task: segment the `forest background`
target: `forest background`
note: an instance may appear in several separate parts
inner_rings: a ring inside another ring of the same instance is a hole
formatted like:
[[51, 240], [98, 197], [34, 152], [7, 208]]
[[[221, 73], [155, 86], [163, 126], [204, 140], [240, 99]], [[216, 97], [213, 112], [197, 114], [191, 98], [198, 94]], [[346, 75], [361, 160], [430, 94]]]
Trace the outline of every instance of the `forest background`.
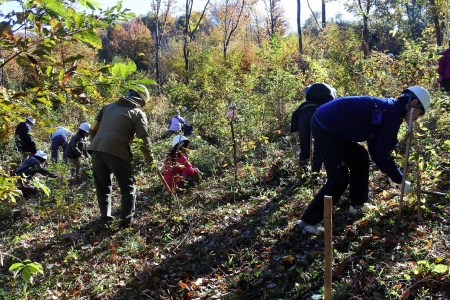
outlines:
[[[151, 11], [137, 17], [119, 3], [108, 9], [100, 9], [94, 1], [34, 0], [18, 2], [22, 9], [3, 14], [0, 26], [0, 70], [2, 87], [0, 97], [0, 212], [1, 218], [0, 271], [1, 299], [320, 299], [323, 294], [323, 240], [319, 237], [304, 236], [295, 229], [296, 222], [316, 189], [298, 167], [298, 138], [289, 133], [291, 113], [303, 99], [303, 89], [314, 81], [333, 84], [340, 96], [364, 94], [396, 98], [405, 87], [419, 85], [429, 89], [433, 100], [431, 112], [417, 125], [412, 145], [409, 178], [426, 189], [445, 192], [449, 189], [448, 95], [439, 90], [436, 71], [438, 59], [448, 40], [449, 0], [417, 1], [342, 1], [355, 20], [325, 19], [325, 11], [315, 13], [305, 21], [298, 20], [297, 33], [289, 32], [280, 0], [262, 0], [265, 9], [262, 13], [255, 9], [257, 0], [234, 0], [206, 1], [203, 10], [193, 11], [193, 0], [151, 0]], [[448, 280], [450, 263], [448, 218], [450, 210], [445, 198], [408, 196], [398, 223], [398, 193], [389, 187], [383, 175], [373, 166], [371, 173], [371, 199], [378, 209], [358, 220], [349, 218], [346, 195], [335, 209], [333, 294], [336, 299], [445, 299], [450, 296]], [[84, 183], [72, 182], [65, 164], [49, 164], [48, 168], [61, 174], [56, 180], [37, 178], [33, 183], [43, 191], [37, 196], [24, 201], [15, 189], [16, 177], [9, 175], [20, 163], [20, 155], [14, 150], [13, 130], [28, 114], [37, 119], [33, 134], [41, 150], [49, 149], [48, 135], [60, 124], [75, 130], [81, 122], [91, 122], [99, 108], [124, 94], [136, 84], [145, 84], [151, 90], [152, 99], [146, 110], [158, 164], [148, 167], [137, 149], [133, 149], [138, 188], [137, 216], [133, 227], [124, 231], [99, 232], [95, 227], [98, 212], [90, 168], [84, 167]], [[205, 175], [199, 188], [179, 194], [172, 202], [162, 198], [160, 184], [153, 167], [161, 168], [171, 140], [160, 139], [174, 111], [183, 107], [190, 109], [195, 131], [190, 159]], [[238, 106], [238, 122], [231, 124], [224, 117], [231, 102]], [[403, 130], [396, 155], [401, 165], [405, 154]], [[174, 15], [174, 5], [184, 5], [183, 15]], [[306, 8], [297, 0], [298, 11]]]

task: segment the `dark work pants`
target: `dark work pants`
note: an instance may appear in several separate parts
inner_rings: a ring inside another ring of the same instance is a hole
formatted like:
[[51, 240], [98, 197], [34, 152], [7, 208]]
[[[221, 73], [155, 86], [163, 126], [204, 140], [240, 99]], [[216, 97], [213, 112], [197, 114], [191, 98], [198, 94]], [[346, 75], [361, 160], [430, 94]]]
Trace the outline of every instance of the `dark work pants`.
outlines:
[[446, 91], [446, 92], [450, 92], [450, 78], [445, 78], [444, 80], [443, 78], [440, 84], [440, 88]]
[[133, 216], [135, 211], [136, 192], [135, 177], [134, 177], [131, 163], [111, 154], [97, 151], [92, 151], [92, 167], [100, 212], [102, 218], [111, 217], [111, 208], [112, 178], [113, 174], [116, 178], [120, 188], [121, 194], [121, 211], [120, 215], [121, 219], [130, 222]]
[[[306, 107], [300, 110], [298, 117], [298, 128], [300, 144], [300, 150], [299, 159], [301, 164], [307, 164], [307, 162], [310, 158], [311, 144], [311, 129], [310, 122], [312, 117], [316, 110], [317, 106], [309, 106], [311, 107]], [[312, 172], [319, 173], [323, 162], [321, 157], [318, 151], [314, 151], [312, 164], [311, 169]]]
[[318, 223], [323, 219], [324, 207], [324, 196], [332, 196], [334, 206], [338, 201], [346, 189], [348, 184], [350, 184], [350, 193], [349, 197], [352, 206], [357, 205], [362, 205], [367, 202], [368, 196], [369, 162], [369, 156], [364, 146], [356, 142], [345, 140], [336, 134], [329, 131], [321, 127], [313, 116], [311, 123], [312, 132], [316, 142], [316, 151], [319, 151], [323, 159], [327, 175], [327, 182], [319, 191], [307, 208], [301, 219], [305, 222], [312, 225]]
[[56, 162], [58, 161], [59, 153], [59, 147], [62, 147], [63, 153], [63, 160], [65, 163], [66, 159], [65, 152], [67, 145], [68, 145], [67, 140], [63, 135], [59, 135], [54, 137], [53, 137], [51, 141], [51, 157], [54, 162]]

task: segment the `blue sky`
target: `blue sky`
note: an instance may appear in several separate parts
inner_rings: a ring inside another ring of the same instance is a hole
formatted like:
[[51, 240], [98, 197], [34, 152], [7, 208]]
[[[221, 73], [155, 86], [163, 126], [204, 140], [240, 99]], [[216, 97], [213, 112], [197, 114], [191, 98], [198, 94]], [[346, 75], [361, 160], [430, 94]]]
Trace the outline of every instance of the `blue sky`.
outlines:
[[[147, 13], [150, 9], [150, 0], [123, 0], [123, 7], [131, 9], [136, 15]], [[297, 5], [297, 0], [282, 0], [283, 6], [284, 6], [287, 18], [289, 20], [291, 31], [296, 31]], [[334, 16], [338, 13], [342, 14], [344, 19], [352, 19], [352, 16], [346, 12], [343, 4], [344, 0], [338, 0], [326, 4], [327, 19]], [[301, 7], [302, 11], [301, 18], [302, 22], [303, 22], [310, 17], [311, 13], [306, 0], [301, 0]], [[0, 4], [0, 9], [5, 13], [17, 7], [16, 2], [7, 2], [1, 5]], [[104, 8], [110, 7], [116, 4], [117, 0], [93, 0], [100, 4]], [[321, 11], [321, 1], [315, 0], [309, 0], [309, 3], [313, 11]], [[206, 0], [194, 0], [194, 9], [200, 10], [206, 2]], [[179, 10], [177, 11], [181, 12], [183, 8], [184, 0], [178, 0]], [[211, 0], [213, 3], [215, 0]]]

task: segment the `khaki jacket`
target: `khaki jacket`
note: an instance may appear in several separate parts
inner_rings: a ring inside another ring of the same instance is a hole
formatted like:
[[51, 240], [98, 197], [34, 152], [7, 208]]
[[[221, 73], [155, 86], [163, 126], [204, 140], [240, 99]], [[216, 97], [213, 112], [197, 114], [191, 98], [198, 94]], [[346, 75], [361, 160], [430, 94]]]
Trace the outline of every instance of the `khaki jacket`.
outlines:
[[90, 130], [91, 143], [88, 150], [103, 152], [114, 155], [128, 162], [132, 162], [132, 156], [130, 144], [135, 136], [143, 140], [145, 146], [150, 146], [150, 140], [147, 127], [148, 125], [147, 119], [139, 104], [131, 98], [127, 97], [121, 97], [118, 101], [104, 106], [99, 112], [95, 119], [99, 124], [98, 131]]

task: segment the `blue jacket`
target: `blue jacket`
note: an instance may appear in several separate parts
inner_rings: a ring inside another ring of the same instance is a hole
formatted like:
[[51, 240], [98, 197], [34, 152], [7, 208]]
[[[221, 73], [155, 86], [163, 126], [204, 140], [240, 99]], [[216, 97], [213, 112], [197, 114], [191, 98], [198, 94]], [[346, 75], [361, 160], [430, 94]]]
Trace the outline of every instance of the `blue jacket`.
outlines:
[[[388, 98], [379, 98], [367, 96], [351, 96], [347, 97], [342, 97], [327, 103], [319, 107], [315, 114], [316, 118], [324, 128], [335, 133], [344, 139], [357, 142], [367, 141], [368, 149], [372, 159], [382, 172], [386, 173], [394, 182], [401, 183], [403, 174], [392, 158], [391, 151], [395, 149], [397, 142], [397, 135], [404, 116], [406, 113], [406, 105], [394, 99]], [[373, 124], [374, 118], [378, 119], [378, 125]], [[379, 111], [378, 115], [375, 111]]]
[[30, 179], [37, 173], [39, 173], [46, 176], [53, 177], [57, 177], [55, 173], [50, 172], [41, 166], [41, 163], [35, 156], [28, 158], [18, 169], [14, 171], [14, 175], [22, 176], [23, 173], [28, 178], [26, 179]]
[[22, 122], [17, 125], [15, 132], [16, 142], [17, 149], [28, 152], [36, 152], [36, 145], [31, 134], [32, 129], [30, 125], [26, 122]]

